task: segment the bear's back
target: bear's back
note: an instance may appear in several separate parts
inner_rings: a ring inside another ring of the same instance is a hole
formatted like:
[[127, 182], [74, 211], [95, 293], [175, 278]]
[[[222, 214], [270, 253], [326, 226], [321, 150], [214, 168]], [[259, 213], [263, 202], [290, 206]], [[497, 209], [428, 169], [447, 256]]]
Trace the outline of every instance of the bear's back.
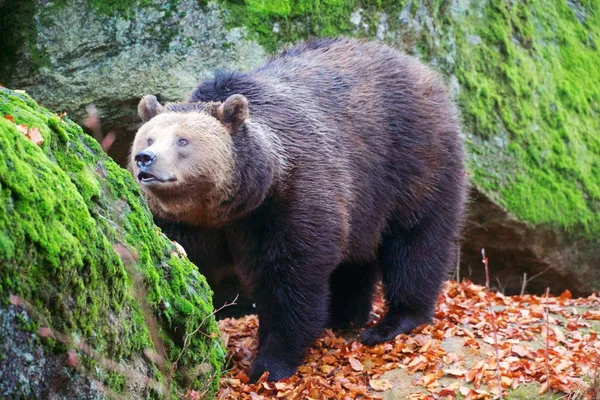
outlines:
[[319, 39], [294, 46], [269, 59], [265, 64], [247, 73], [219, 74], [215, 79], [201, 84], [191, 96], [190, 101], [223, 101], [232, 94], [241, 93], [248, 98], [251, 119], [268, 128], [281, 142], [289, 165], [294, 169], [293, 186], [311, 199], [318, 197], [335, 209], [347, 233], [346, 251], [358, 259], [371, 259], [390, 215], [402, 219], [409, 227], [418, 223], [425, 210], [435, 208], [436, 192], [462, 184], [462, 155], [456, 111], [443, 84], [437, 74], [413, 58], [380, 44], [350, 39]]

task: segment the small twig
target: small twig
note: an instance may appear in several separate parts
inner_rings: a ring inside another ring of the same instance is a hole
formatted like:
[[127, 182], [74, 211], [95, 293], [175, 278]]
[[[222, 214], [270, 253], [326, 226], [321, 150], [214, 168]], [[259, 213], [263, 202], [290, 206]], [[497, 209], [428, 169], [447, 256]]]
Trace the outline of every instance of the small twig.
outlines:
[[240, 294], [238, 294], [231, 303], [225, 303], [219, 308], [215, 310], [204, 318], [199, 325], [193, 332], [186, 334], [184, 339], [184, 343], [181, 350], [176, 359], [172, 364], [168, 376], [169, 382], [172, 375], [175, 370], [180, 359], [182, 355], [185, 351], [188, 345], [189, 338], [197, 333], [203, 325], [206, 320], [210, 317], [215, 315], [215, 314], [223, 309], [237, 304], [236, 302]]
[[493, 309], [491, 300], [489, 297], [490, 287], [489, 272], [488, 263], [488, 259], [485, 254], [485, 249], [481, 249], [482, 257], [482, 261], [485, 267], [486, 279], [486, 297], [488, 304], [494, 338], [494, 345], [496, 357], [497, 367], [497, 375], [498, 385], [499, 399], [502, 400], [503, 399], [502, 392], [501, 377], [500, 364], [499, 345], [498, 340], [497, 329], [495, 321], [495, 314]]
[[546, 302], [545, 306], [546, 316], [546, 329], [545, 352], [545, 358], [546, 376], [546, 380], [548, 387], [549, 398], [552, 399], [552, 390], [550, 385], [549, 364], [549, 338], [550, 334], [549, 327], [549, 306], [548, 302], [549, 290], [549, 286], [546, 289]]
[[460, 277], [461, 279], [460, 272], [460, 261], [458, 261], [456, 267], [456, 280], [459, 284], [460, 282]]
[[524, 278], [520, 278], [521, 282], [521, 289], [520, 294], [522, 297], [525, 293], [526, 288], [527, 284], [538, 277], [542, 275], [550, 269], [550, 267], [547, 267], [547, 268], [540, 272], [534, 275], [530, 278], [527, 278], [527, 272], [524, 272], [523, 277]]
[[592, 396], [592, 400], [600, 400], [599, 397], [600, 382], [598, 378], [598, 372], [600, 361], [600, 355], [597, 355], [595, 359], [594, 372], [593, 386], [592, 391], [593, 389]]
[[496, 277], [496, 281], [498, 286], [498, 291], [504, 295], [506, 292], [506, 287], [508, 284], [508, 279], [503, 285], [501, 281], [498, 277]]
[[524, 272], [523, 277], [521, 280], [521, 287], [520, 296], [524, 296], [526, 288], [527, 283], [528, 281], [527, 276], [527, 272]]

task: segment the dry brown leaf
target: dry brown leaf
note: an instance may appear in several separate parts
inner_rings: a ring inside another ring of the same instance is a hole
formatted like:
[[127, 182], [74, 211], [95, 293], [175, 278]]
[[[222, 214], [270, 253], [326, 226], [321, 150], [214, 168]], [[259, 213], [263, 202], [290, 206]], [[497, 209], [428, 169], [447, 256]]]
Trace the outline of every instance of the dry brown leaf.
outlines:
[[27, 125], [23, 124], [18, 124], [20, 125], [16, 125], [16, 129], [22, 133], [22, 134], [27, 135], [28, 129]]
[[452, 368], [448, 369], [444, 369], [443, 372], [444, 373], [450, 375], [457, 376], [455, 377], [460, 377], [464, 376], [467, 372], [467, 370], [462, 368]]
[[373, 379], [369, 381], [369, 384], [373, 390], [378, 391], [384, 391], [388, 390], [392, 388], [391, 382], [387, 379]]
[[35, 127], [30, 129], [29, 129], [26, 134], [27, 139], [28, 138], [37, 145], [41, 145], [44, 141], [43, 137], [40, 132], [39, 128]]
[[337, 368], [331, 365], [322, 365], [317, 368], [320, 370], [320, 371], [327, 375], [329, 374]]
[[521, 357], [525, 357], [526, 356], [530, 353], [529, 352], [525, 347], [518, 345], [514, 345], [511, 347], [511, 351]]
[[362, 364], [356, 358], [352, 357], [351, 356], [348, 360], [353, 370], [358, 371], [363, 371], [364, 368]]

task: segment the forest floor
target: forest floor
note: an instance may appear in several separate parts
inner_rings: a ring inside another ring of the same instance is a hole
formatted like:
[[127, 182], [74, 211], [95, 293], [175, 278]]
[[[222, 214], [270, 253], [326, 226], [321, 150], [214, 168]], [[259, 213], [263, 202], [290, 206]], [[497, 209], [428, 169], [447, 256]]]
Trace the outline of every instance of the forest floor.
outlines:
[[[437, 302], [434, 324], [421, 326], [408, 335], [399, 335], [392, 341], [372, 347], [363, 346], [357, 340], [360, 331], [325, 331], [312, 348], [294, 376], [275, 383], [267, 382], [265, 374], [257, 384], [250, 384], [246, 374], [256, 350], [258, 318], [254, 315], [220, 321], [220, 329], [230, 356], [228, 370], [221, 380], [221, 389], [217, 395], [218, 399], [265, 399], [272, 398], [295, 399], [499, 399], [498, 364], [503, 398], [518, 399], [600, 399], [600, 298], [595, 295], [574, 300], [568, 291], [559, 296], [507, 296], [497, 293], [486, 292], [485, 288], [466, 281], [460, 282], [446, 282]], [[379, 290], [374, 303], [372, 325], [386, 312]]]

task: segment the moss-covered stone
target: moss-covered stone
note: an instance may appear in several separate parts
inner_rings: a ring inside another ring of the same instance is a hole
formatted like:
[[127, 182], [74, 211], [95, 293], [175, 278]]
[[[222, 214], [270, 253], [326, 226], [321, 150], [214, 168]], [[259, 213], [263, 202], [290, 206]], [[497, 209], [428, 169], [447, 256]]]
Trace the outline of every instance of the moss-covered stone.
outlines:
[[[211, 291], [195, 266], [177, 252], [174, 245], [157, 229], [132, 177], [106, 156], [95, 141], [67, 118], [61, 118], [40, 107], [27, 95], [0, 88], [0, 302], [7, 306], [10, 295], [18, 296], [33, 308], [27, 312], [28, 324], [21, 327], [35, 333], [39, 327], [49, 327], [54, 331], [66, 334], [73, 342], [84, 341], [102, 357], [126, 365], [142, 362], [144, 368], [134, 368], [165, 387], [170, 380], [159, 371], [169, 370], [173, 361], [179, 358], [171, 387], [171, 395], [180, 394], [186, 385], [212, 394], [217, 389], [224, 353], [212, 312]], [[129, 377], [116, 371], [105, 371], [94, 356], [85, 355], [77, 345], [62, 342], [53, 349], [58, 352], [73, 348], [79, 352], [88, 373], [114, 391], [127, 394]], [[142, 356], [145, 349], [152, 349], [160, 355], [153, 342], [163, 342], [167, 359], [157, 365]], [[45, 141], [38, 147], [16, 128], [20, 123], [39, 130]], [[36, 396], [27, 385], [19, 387], [19, 394], [25, 397]], [[159, 328], [154, 329], [146, 309], [159, 318]], [[5, 378], [0, 385], [5, 392], [12, 385]], [[197, 330], [189, 339], [183, 349], [184, 336]], [[58, 343], [44, 339], [47, 347]], [[160, 393], [151, 392], [154, 398]]]
[[[497, 200], [520, 219], [536, 223], [560, 225], [568, 230], [581, 230], [600, 238], [600, 105], [600, 74], [597, 67], [600, 63], [600, 52], [595, 44], [600, 40], [600, 1], [581, 2], [581, 14], [565, 2], [543, 1], [517, 2], [513, 4], [491, 2], [479, 10], [463, 17], [469, 29], [457, 29], [457, 75], [464, 91], [460, 95], [465, 121], [472, 134], [468, 144], [471, 154], [470, 169], [474, 181], [488, 194], [494, 194]], [[470, 35], [478, 40], [476, 46], [469, 42]]]
[[[293, 0], [225, 0], [225, 4], [231, 11], [229, 18], [230, 24], [247, 26], [269, 50], [276, 50], [281, 44], [313, 36], [349, 35], [380, 38], [436, 64], [445, 73], [456, 77], [460, 86], [459, 101], [468, 135], [469, 169], [473, 181], [479, 188], [522, 220], [536, 224], [548, 224], [600, 237], [600, 135], [599, 103], [600, 99], [600, 52], [597, 46], [600, 40], [600, 0], [591, 0], [571, 3], [542, 0], [515, 2], [475, 1], [445, 1], [325, 0], [315, 1]], [[400, 29], [402, 35], [393, 34]]]
[[[461, 107], [469, 173], [476, 192], [493, 201], [496, 212], [508, 211], [501, 224], [471, 220], [464, 268], [479, 270], [482, 241], [500, 270], [511, 272], [511, 290], [519, 290], [519, 277], [525, 272], [532, 276], [549, 268], [562, 271], [550, 281], [538, 277], [540, 287], [559, 280], [570, 283], [576, 274], [581, 295], [600, 287], [600, 270], [596, 267], [600, 245], [600, 159], [599, 76], [600, 0], [570, 1], [534, 0], [503, 2], [488, 0], [140, 0], [58, 0], [31, 5], [17, 0], [5, 0], [0, 13], [0, 83], [23, 88], [35, 95], [41, 103], [66, 111], [79, 122], [85, 117], [85, 105], [93, 102], [99, 110], [105, 131], [116, 130], [119, 135], [110, 155], [123, 164], [138, 121], [135, 108], [140, 95], [153, 92], [164, 100], [180, 100], [202, 79], [213, 75], [215, 70], [247, 70], [259, 64], [265, 52], [277, 51], [282, 45], [311, 37], [348, 35], [380, 40], [423, 59], [446, 76], [451, 89]], [[518, 237], [512, 246], [497, 237]], [[473, 203], [474, 215], [488, 206]]]
[[276, 51], [284, 44], [291, 43], [311, 37], [333, 37], [343, 35], [349, 35], [368, 38], [373, 38], [382, 35], [382, 29], [392, 30], [400, 24], [398, 18], [387, 18], [391, 15], [398, 16], [409, 1], [375, 0], [248, 0], [243, 1], [235, 0], [222, 0], [223, 5], [229, 10], [228, 21], [231, 26], [245, 26], [257, 35], [257, 39], [270, 52]]

